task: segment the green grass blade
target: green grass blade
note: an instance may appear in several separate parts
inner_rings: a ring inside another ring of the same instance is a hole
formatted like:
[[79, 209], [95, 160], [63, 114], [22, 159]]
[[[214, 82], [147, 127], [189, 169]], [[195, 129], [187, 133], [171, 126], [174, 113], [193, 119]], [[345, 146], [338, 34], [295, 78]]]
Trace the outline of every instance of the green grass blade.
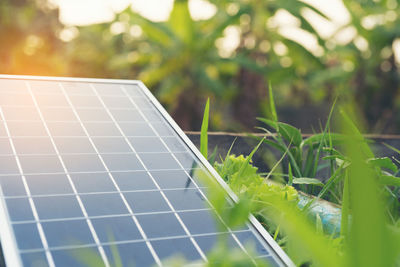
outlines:
[[274, 98], [273, 93], [271, 82], [269, 80], [269, 98], [270, 110], [272, 117], [272, 119], [276, 122], [278, 122], [278, 118], [276, 110]]
[[215, 146], [213, 151], [212, 154], [211, 154], [209, 159], [208, 159], [211, 164], [213, 165], [216, 160], [218, 152], [218, 146]]
[[312, 204], [318, 199], [319, 199], [324, 196], [325, 193], [342, 177], [339, 175], [344, 165], [343, 166], [344, 162], [334, 173], [325, 184], [317, 196], [318, 197], [313, 198], [304, 206], [303, 210], [306, 210], [311, 207]]
[[[319, 144], [315, 158], [314, 162], [314, 166], [312, 170], [312, 174], [311, 177], [315, 177], [317, 170], [319, 159], [320, 153], [324, 142], [322, 140]], [[332, 105], [323, 133], [323, 137], [322, 139], [324, 140], [328, 129], [330, 124], [331, 118], [333, 114], [333, 112], [337, 99], [337, 97], [336, 97]]]
[[[289, 146], [287, 149], [281, 157], [275, 164], [268, 174], [265, 178], [266, 180], [269, 179], [269, 178], [275, 170], [283, 160], [287, 153], [288, 153], [289, 149]], [[290, 144], [289, 145], [290, 147]]]
[[293, 175], [291, 165], [289, 162], [288, 167], [288, 176], [289, 174], [288, 185], [291, 186], [292, 186], [293, 182]]
[[400, 154], [400, 150], [388, 144], [383, 142], [384, 145], [395, 152], [399, 154]]
[[381, 194], [383, 187], [378, 183], [376, 175], [373, 169], [368, 166], [367, 159], [373, 157], [373, 154], [366, 142], [355, 142], [355, 140], [362, 140], [363, 138], [360, 132], [345, 111], [341, 109], [342, 117], [342, 127], [343, 131], [348, 137], [343, 147], [351, 163], [348, 168], [349, 180], [350, 204], [352, 217], [350, 229], [348, 237], [348, 249], [346, 249], [349, 266], [394, 266], [396, 261], [394, 247], [387, 245], [393, 242], [392, 237], [388, 233], [386, 216]]
[[251, 152], [247, 158], [246, 157], [246, 162], [243, 164], [238, 172], [238, 176], [244, 175], [243, 174], [246, 168], [249, 164], [253, 156], [258, 149], [261, 145], [263, 142], [265, 138], [266, 137], [264, 137]]
[[209, 113], [209, 99], [207, 99], [207, 100], [204, 112], [202, 124], [201, 128], [200, 145], [200, 151], [203, 156], [207, 159], [208, 157], [208, 133]]
[[300, 177], [302, 176], [301, 171], [298, 164], [297, 163], [294, 156], [293, 155], [290, 151], [289, 148], [291, 144], [291, 141], [288, 147], [286, 145], [282, 139], [274, 135], [268, 130], [264, 128], [260, 128], [267, 133], [274, 139], [276, 143], [274, 145], [269, 139], [268, 141], [265, 137], [264, 142], [265, 142], [278, 148], [283, 152], [288, 155], [290, 163], [291, 163], [294, 169], [295, 175], [295, 176]]
[[349, 204], [349, 180], [348, 173], [346, 172], [344, 180], [343, 192], [342, 203], [341, 223], [341, 236], [345, 238], [345, 240], [346, 240], [349, 229], [349, 213], [350, 209]]

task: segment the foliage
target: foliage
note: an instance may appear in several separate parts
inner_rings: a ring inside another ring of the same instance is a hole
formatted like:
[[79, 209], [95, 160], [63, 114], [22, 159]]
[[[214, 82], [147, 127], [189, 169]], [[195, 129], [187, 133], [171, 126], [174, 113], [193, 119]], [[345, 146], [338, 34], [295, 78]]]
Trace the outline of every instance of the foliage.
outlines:
[[[326, 103], [330, 102], [338, 92], [353, 100], [367, 124], [367, 130], [377, 132], [397, 132], [399, 123], [398, 101], [399, 75], [398, 64], [395, 59], [394, 47], [400, 44], [398, 25], [400, 17], [397, 0], [368, 1], [344, 1], [344, 17], [349, 14], [349, 20], [332, 35], [328, 35], [310, 18], [315, 17], [327, 24], [331, 23], [331, 19], [317, 8], [302, 1], [208, 0], [216, 9], [216, 13], [208, 19], [194, 20], [190, 14], [187, 0], [175, 2], [169, 20], [162, 22], [153, 22], [128, 8], [117, 14], [112, 21], [94, 25], [75, 27], [62, 25], [57, 19], [58, 11], [49, 1], [43, 0], [28, 1], [24, 0], [12, 1], [7, 0], [0, 3], [0, 30], [1, 34], [0, 73], [53, 75], [89, 77], [142, 79], [153, 91], [183, 128], [192, 130], [200, 128], [201, 111], [196, 104], [208, 98], [215, 104], [214, 116], [210, 123], [211, 129], [248, 129], [257, 124], [256, 117], [269, 117], [270, 111], [266, 108], [268, 100], [266, 81], [272, 81], [277, 89], [276, 96], [279, 106], [287, 111], [301, 107], [319, 111], [324, 114]], [[285, 34], [284, 25], [276, 24], [276, 18], [283, 14], [292, 20], [302, 34], [315, 41], [314, 49], [302, 44], [295, 35]], [[238, 46], [231, 51], [227, 51], [221, 44], [228, 42], [233, 35], [238, 39]], [[71, 41], [62, 37], [65, 32], [73, 33]], [[307, 118], [297, 118], [296, 125], [304, 127], [301, 122]], [[282, 113], [281, 122], [290, 119], [287, 114]], [[348, 40], [340, 41], [347, 32]], [[311, 114], [317, 121], [319, 114]]]
[[[399, 261], [399, 230], [396, 222], [390, 221], [384, 211], [392, 205], [385, 191], [387, 185], [381, 179], [383, 173], [382, 168], [393, 171], [397, 171], [397, 167], [387, 158], [372, 158], [373, 154], [367, 143], [346, 113], [342, 111], [342, 129], [343, 141], [342, 146], [348, 165], [344, 168], [346, 181], [343, 195], [342, 224], [343, 228], [340, 237], [327, 236], [318, 230], [319, 226], [318, 220], [312, 222], [307, 215], [307, 210], [300, 210], [294, 203], [296, 198], [289, 198], [287, 191], [296, 192], [293, 188], [287, 186], [277, 187], [279, 194], [264, 191], [267, 186], [266, 181], [256, 174], [257, 168], [251, 166], [244, 156], [227, 156], [223, 162], [215, 165], [220, 174], [240, 197], [240, 199], [248, 199], [256, 204], [250, 206], [253, 213], [261, 215], [268, 228], [272, 224], [277, 225], [286, 237], [287, 243], [286, 248], [292, 258], [298, 264], [307, 262], [315, 266], [393, 266]], [[242, 167], [238, 167], [239, 163], [246, 164], [245, 172], [241, 172]]]
[[201, 154], [206, 158], [208, 158], [208, 140], [207, 135], [208, 131], [209, 115], [209, 99], [208, 99], [205, 107], [202, 125], [201, 128], [201, 137], [200, 141], [201, 145], [200, 150]]

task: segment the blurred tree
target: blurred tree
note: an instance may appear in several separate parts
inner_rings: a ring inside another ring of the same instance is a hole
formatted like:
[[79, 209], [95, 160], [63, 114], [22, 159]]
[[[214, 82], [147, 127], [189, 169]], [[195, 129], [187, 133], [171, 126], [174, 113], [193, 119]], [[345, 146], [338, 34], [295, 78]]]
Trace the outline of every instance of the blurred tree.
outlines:
[[[219, 11], [210, 20], [194, 21], [190, 14], [187, 0], [176, 1], [168, 21], [164, 22], [154, 22], [145, 18], [128, 8], [117, 15], [114, 21], [110, 23], [79, 28], [79, 37], [70, 43], [70, 59], [71, 72], [75, 75], [95, 71], [96, 76], [108, 77], [113, 76], [140, 79], [150, 88], [154, 91], [163, 104], [165, 104], [182, 128], [187, 130], [196, 128], [200, 125], [202, 116], [202, 102], [210, 95], [216, 103], [217, 109], [214, 113], [214, 122], [221, 128], [228, 128], [229, 122], [223, 119], [224, 115], [229, 107], [230, 100], [238, 89], [231, 78], [237, 71], [237, 64], [227, 61], [219, 55], [215, 42], [218, 38], [222, 37], [225, 29], [239, 19], [241, 12], [233, 16]], [[93, 61], [97, 63], [92, 68]], [[97, 70], [96, 65], [102, 69]], [[97, 46], [93, 47], [93, 41]]]
[[[400, 77], [399, 66], [400, 62], [396, 62], [395, 53], [395, 41], [400, 42], [400, 0], [385, 0], [379, 1], [367, 0], [343, 1], [350, 14], [350, 21], [340, 29], [338, 29], [338, 34], [343, 30], [354, 29], [354, 35], [347, 44], [338, 45], [327, 54], [332, 63], [331, 69], [339, 68], [342, 70], [330, 82], [336, 88], [347, 94], [354, 100], [369, 126], [368, 132], [385, 133], [398, 133], [400, 129]], [[331, 42], [335, 43], [335, 36], [331, 37]]]
[[65, 65], [62, 59], [63, 55], [62, 51], [63, 47], [62, 42], [58, 39], [57, 35], [63, 26], [58, 19], [58, 10], [50, 5], [47, 1], [43, 0], [30, 1], [28, 0], [1, 0], [0, 5], [0, 72], [7, 74], [57, 75], [64, 74]]
[[233, 60], [241, 67], [235, 78], [240, 89], [235, 101], [235, 118], [249, 129], [256, 125], [256, 117], [262, 115], [266, 116], [268, 112], [266, 102], [268, 80], [272, 82], [275, 88], [279, 88], [282, 92], [279, 96], [285, 96], [287, 104], [292, 105], [296, 102], [302, 105], [311, 104], [307, 81], [317, 72], [324, 69], [325, 65], [322, 58], [313, 54], [293, 38], [282, 33], [280, 25], [272, 21], [278, 13], [285, 12], [298, 22], [298, 27], [303, 33], [312, 36], [322, 45], [323, 41], [314, 27], [308, 21], [302, 11], [308, 8], [328, 20], [324, 14], [312, 6], [302, 1], [276, 1], [242, 0], [238, 1], [226, 0], [216, 0], [212, 2], [228, 13], [243, 11], [238, 24], [240, 41], [239, 46], [236, 50], [236, 56]]
[[[295, 119], [285, 118], [299, 127], [309, 126], [296, 122], [313, 120], [318, 128], [318, 114], [337, 93], [353, 98], [368, 123], [370, 131], [391, 133], [400, 131], [399, 61], [394, 52], [395, 43], [400, 47], [400, 15], [399, 0], [347, 0], [343, 2], [350, 15], [349, 22], [332, 35], [322, 37], [307, 16], [311, 13], [329, 21], [328, 17], [312, 6], [299, 0], [209, 0], [216, 8], [216, 13], [208, 19], [194, 20], [189, 11], [189, 0], [176, 0], [168, 21], [154, 23], [128, 8], [116, 15], [114, 21], [81, 27], [67, 27], [58, 22], [58, 11], [45, 0], [2, 0], [0, 4], [0, 72], [18, 74], [55, 75], [140, 79], [146, 83], [184, 129], [200, 129], [203, 102], [209, 96], [213, 102], [211, 127], [215, 129], [232, 130], [253, 129], [256, 116], [268, 116], [266, 86], [270, 80], [275, 88], [278, 108], [294, 111]], [[315, 41], [316, 50], [305, 46], [298, 38], [284, 32], [281, 23], [275, 20], [283, 14], [294, 23], [298, 30]], [[337, 37], [347, 31], [353, 33], [346, 43], [339, 42]], [[63, 34], [69, 32], [75, 38], [63, 39]], [[309, 110], [306, 116], [298, 115], [305, 109]], [[227, 52], [226, 44], [231, 47]]]

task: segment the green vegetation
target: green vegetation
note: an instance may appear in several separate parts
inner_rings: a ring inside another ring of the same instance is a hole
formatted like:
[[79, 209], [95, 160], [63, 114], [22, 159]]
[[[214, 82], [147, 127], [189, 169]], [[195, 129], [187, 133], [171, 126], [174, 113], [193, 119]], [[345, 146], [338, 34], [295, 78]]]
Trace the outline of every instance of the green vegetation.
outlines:
[[[239, 197], [239, 203], [247, 203], [248, 211], [255, 215], [286, 251], [297, 265], [307, 264], [314, 266], [393, 266], [398, 264], [400, 259], [399, 240], [399, 194], [398, 189], [400, 178], [398, 168], [390, 158], [376, 158], [368, 144], [343, 107], [338, 115], [340, 134], [330, 132], [330, 118], [333, 113], [333, 108], [323, 132], [303, 140], [299, 130], [292, 126], [278, 122], [271, 90], [270, 91], [271, 99], [269, 108], [272, 115], [272, 120], [260, 119], [277, 132], [275, 136], [266, 130], [272, 140], [264, 138], [248, 157], [228, 155], [219, 162], [214, 162], [214, 166], [221, 176]], [[284, 180], [280, 174], [276, 178], [281, 184], [270, 181], [275, 167], [265, 177], [257, 172], [257, 168], [251, 165], [251, 159], [261, 143], [265, 143], [281, 151], [281, 157], [275, 164], [282, 164], [284, 158], [288, 165], [288, 172]], [[342, 205], [340, 235], [331, 234], [325, 229], [318, 214], [310, 214], [310, 208], [320, 197]], [[304, 207], [298, 206], [300, 191], [314, 195]], [[325, 168], [330, 177], [323, 179], [318, 176]], [[303, 178], [304, 174], [314, 178]], [[395, 151], [400, 152], [396, 148], [388, 146]], [[328, 164], [320, 163], [327, 160]], [[303, 159], [302, 154], [308, 155]], [[295, 166], [293, 173], [291, 166]]]
[[[336, 21], [319, 9], [302, 1], [208, 0], [217, 10], [210, 18], [198, 20], [192, 18], [187, 0], [176, 1], [168, 21], [154, 22], [127, 8], [116, 15], [111, 22], [79, 27], [64, 26], [57, 19], [58, 12], [54, 5], [45, 0], [30, 1], [26, 0], [13, 1], [5, 0], [0, 3], [0, 31], [2, 35], [0, 46], [0, 73], [141, 79], [148, 85], [182, 127], [186, 130], [199, 130], [202, 112], [197, 104], [209, 98], [214, 108], [210, 126], [212, 130], [247, 130], [262, 125], [255, 117], [269, 117], [267, 80], [275, 84], [277, 105], [281, 112], [281, 121], [293, 121], [295, 125], [310, 133], [307, 117], [314, 123], [313, 127], [318, 129], [318, 119], [323, 119], [328, 111], [327, 106], [338, 94], [354, 103], [368, 132], [383, 133], [394, 133], [399, 131], [399, 64], [396, 60], [395, 48], [400, 45], [399, 32], [400, 9], [398, 0], [345, 0], [342, 13], [343, 23], [329, 33], [319, 26], [327, 24], [335, 25]], [[283, 14], [303, 34], [301, 38], [287, 32], [285, 26], [277, 20]], [[232, 42], [232, 35], [238, 44], [229, 50], [223, 45]], [[298, 40], [308, 38], [314, 45], [306, 45]], [[291, 119], [291, 114], [300, 114], [295, 120]]]

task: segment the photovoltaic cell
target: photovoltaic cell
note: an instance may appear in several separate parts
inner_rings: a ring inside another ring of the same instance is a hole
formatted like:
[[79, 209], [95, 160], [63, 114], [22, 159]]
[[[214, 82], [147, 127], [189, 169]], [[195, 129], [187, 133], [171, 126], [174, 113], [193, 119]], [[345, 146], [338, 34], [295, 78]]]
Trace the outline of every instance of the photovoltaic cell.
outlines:
[[116, 262], [129, 266], [133, 264], [137, 266], [162, 265], [163, 260], [178, 254], [191, 261], [204, 261], [219, 237], [226, 236], [230, 247], [247, 253], [248, 243], [252, 243], [257, 257], [264, 258], [277, 267], [293, 264], [256, 221], [252, 217], [246, 226], [221, 232], [219, 225], [224, 223], [210, 204], [199, 177], [205, 175], [226, 187], [143, 84], [136, 81], [0, 76], [0, 236], [6, 263], [10, 266], [85, 266], [89, 254], [95, 266], [109, 266]]

